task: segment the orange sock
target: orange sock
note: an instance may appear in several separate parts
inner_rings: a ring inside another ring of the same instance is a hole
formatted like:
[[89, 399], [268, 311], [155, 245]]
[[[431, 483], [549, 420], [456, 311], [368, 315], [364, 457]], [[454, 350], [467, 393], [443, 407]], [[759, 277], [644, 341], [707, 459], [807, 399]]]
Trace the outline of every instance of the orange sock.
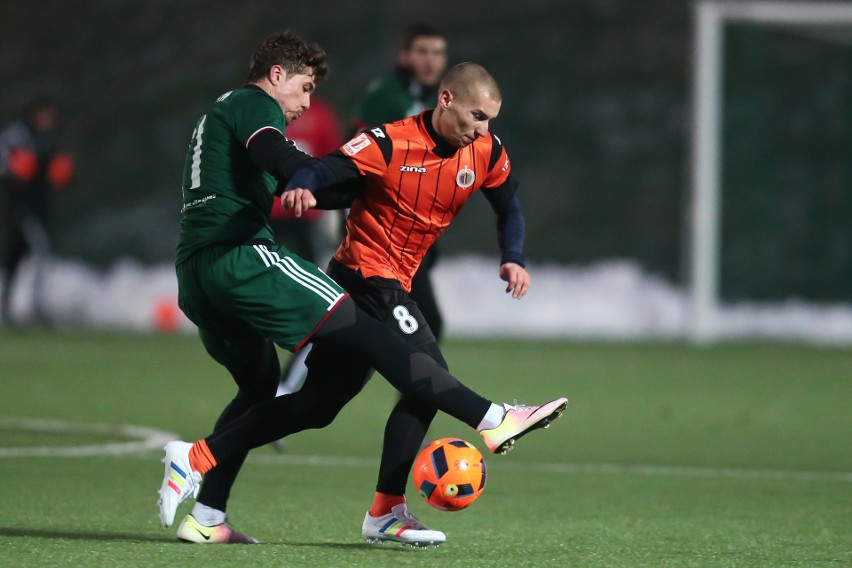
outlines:
[[209, 470], [216, 466], [217, 462], [210, 451], [204, 438], [194, 443], [190, 449], [189, 454], [189, 461], [191, 469], [205, 475]]
[[405, 503], [405, 499], [404, 495], [394, 495], [378, 492], [376, 492], [372, 506], [369, 512], [370, 516], [377, 517], [382, 516], [390, 513], [393, 506], [400, 504]]

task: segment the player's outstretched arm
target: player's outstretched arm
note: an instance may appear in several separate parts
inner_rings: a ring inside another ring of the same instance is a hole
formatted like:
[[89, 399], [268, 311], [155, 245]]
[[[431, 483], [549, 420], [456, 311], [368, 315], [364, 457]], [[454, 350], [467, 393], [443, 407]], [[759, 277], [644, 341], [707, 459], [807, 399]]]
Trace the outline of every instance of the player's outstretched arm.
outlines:
[[315, 207], [319, 209], [344, 209], [350, 207], [353, 201], [360, 193], [364, 186], [357, 184], [362, 175], [351, 159], [339, 151], [335, 151], [296, 171], [286, 184], [281, 195], [282, 206], [286, 209], [292, 209], [298, 218], [302, 212]]

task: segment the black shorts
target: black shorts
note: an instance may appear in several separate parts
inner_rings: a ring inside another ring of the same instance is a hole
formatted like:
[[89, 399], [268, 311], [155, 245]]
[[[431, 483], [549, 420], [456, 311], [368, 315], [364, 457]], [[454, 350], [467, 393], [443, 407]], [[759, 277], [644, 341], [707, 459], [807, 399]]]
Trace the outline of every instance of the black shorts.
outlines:
[[332, 259], [329, 264], [327, 272], [342, 288], [348, 292], [359, 307], [373, 317], [385, 323], [388, 327], [402, 336], [410, 343], [434, 356], [433, 343], [437, 348], [437, 342], [423, 314], [417, 304], [396, 280], [379, 277], [363, 278], [360, 273]]

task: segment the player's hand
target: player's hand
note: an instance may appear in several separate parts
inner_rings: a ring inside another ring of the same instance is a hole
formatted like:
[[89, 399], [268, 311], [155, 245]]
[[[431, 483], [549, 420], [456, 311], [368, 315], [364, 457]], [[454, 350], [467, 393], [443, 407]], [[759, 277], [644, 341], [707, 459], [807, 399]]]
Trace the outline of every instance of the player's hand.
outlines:
[[525, 268], [515, 263], [508, 262], [500, 266], [499, 275], [501, 279], [507, 282], [506, 293], [512, 293], [512, 297], [516, 299], [521, 299], [528, 292], [530, 284], [530, 277]]
[[309, 210], [316, 206], [317, 202], [314, 196], [309, 190], [301, 188], [296, 188], [283, 192], [281, 196], [281, 202], [284, 209], [293, 209], [296, 217], [301, 217], [302, 212]]

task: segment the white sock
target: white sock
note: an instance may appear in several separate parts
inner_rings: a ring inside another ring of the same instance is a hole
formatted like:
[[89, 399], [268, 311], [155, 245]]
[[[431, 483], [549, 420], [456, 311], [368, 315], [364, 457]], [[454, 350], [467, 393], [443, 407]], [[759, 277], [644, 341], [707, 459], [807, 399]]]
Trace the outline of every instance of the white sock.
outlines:
[[201, 525], [209, 527], [215, 526], [224, 523], [226, 519], [226, 516], [225, 512], [209, 507], [198, 502], [196, 502], [191, 513]]
[[479, 431], [496, 428], [502, 421], [505, 415], [506, 411], [505, 407], [503, 405], [499, 405], [492, 403], [485, 415], [477, 427], [477, 431]]

